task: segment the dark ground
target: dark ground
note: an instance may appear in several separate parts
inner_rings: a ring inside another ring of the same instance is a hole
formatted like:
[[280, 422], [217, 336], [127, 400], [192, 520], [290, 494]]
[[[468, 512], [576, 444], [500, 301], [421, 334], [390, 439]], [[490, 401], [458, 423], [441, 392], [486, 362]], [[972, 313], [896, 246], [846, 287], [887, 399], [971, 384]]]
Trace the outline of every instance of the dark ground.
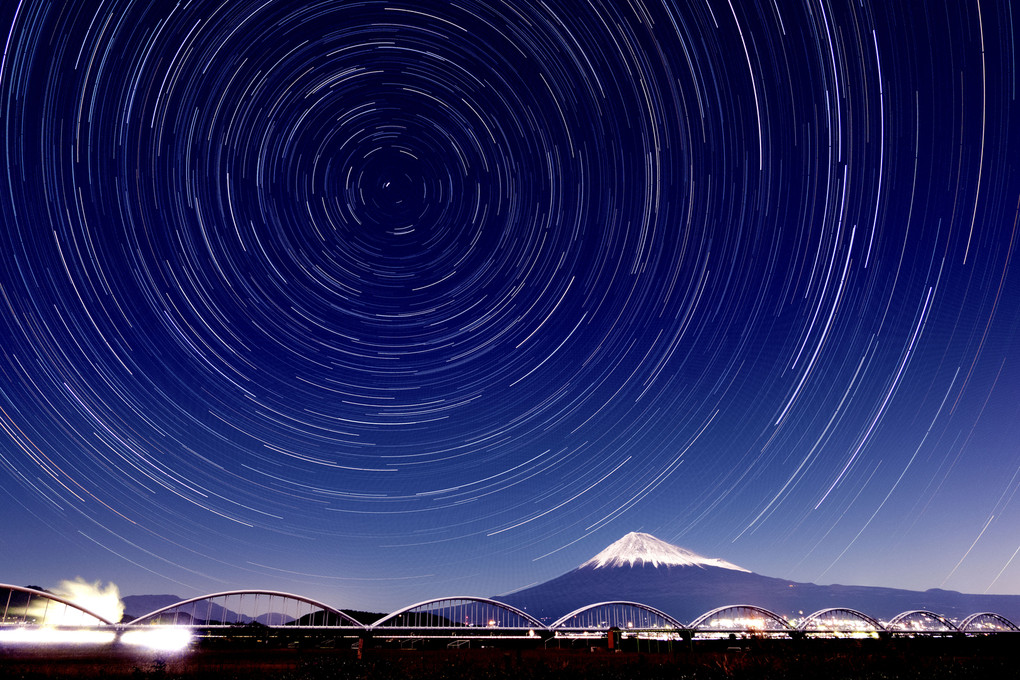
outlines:
[[164, 655], [115, 648], [89, 651], [71, 648], [32, 649], [0, 647], [0, 677], [33, 680], [44, 678], [114, 678], [216, 680], [278, 679], [283, 680], [412, 680], [416, 678], [498, 680], [659, 680], [774, 679], [792, 680], [979, 679], [988, 680], [1020, 678], [1020, 634], [991, 638], [864, 640], [768, 640], [709, 643], [695, 642], [692, 649], [681, 643], [657, 653], [630, 649], [615, 653], [605, 649], [434, 649], [430, 650], [366, 649], [360, 661], [348, 643], [335, 649], [198, 648], [181, 655]]

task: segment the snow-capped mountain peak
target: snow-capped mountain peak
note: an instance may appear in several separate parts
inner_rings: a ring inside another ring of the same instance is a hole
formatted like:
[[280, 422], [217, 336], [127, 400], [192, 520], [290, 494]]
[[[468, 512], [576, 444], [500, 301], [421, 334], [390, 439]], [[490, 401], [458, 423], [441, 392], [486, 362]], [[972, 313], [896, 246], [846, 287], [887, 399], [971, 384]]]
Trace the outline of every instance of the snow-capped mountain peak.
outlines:
[[750, 571], [721, 559], [704, 557], [686, 549], [665, 542], [647, 533], [631, 532], [612, 544], [595, 556], [581, 565], [582, 568], [587, 567], [597, 568], [631, 566], [638, 564], [650, 565], [654, 567], [665, 566], [693, 566], [704, 567], [709, 566], [745, 572]]

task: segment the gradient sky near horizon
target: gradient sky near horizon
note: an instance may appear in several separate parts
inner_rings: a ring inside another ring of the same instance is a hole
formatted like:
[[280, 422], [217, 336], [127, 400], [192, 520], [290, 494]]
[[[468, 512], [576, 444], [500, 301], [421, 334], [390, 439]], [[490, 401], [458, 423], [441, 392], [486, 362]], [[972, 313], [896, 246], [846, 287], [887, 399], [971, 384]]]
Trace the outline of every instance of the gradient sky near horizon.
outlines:
[[1020, 313], [1017, 13], [1009, 2], [563, 0], [458, 2], [291, 0], [13, 0], [0, 6], [0, 429], [0, 487], [3, 493], [0, 581], [48, 586], [66, 577], [115, 582], [127, 594], [172, 593], [185, 597], [242, 587], [283, 589], [345, 607], [382, 611], [440, 595], [493, 595], [557, 576], [634, 529], [765, 574], [804, 581], [1020, 594]]

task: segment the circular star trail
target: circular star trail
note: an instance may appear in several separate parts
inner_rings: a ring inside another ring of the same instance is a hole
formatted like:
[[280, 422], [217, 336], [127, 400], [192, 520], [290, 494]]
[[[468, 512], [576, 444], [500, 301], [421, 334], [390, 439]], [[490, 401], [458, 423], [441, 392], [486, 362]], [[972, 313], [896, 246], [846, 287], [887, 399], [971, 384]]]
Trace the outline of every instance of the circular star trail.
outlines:
[[790, 560], [764, 563], [814, 578], [859, 568], [895, 534], [905, 564], [915, 542], [950, 520], [940, 509], [984, 488], [954, 525], [947, 553], [924, 578], [952, 577], [977, 545], [971, 584], [1020, 584], [1008, 519], [1016, 519], [1017, 345], [1015, 52], [1009, 8], [978, 3], [919, 9], [836, 3], [509, 2], [47, 2], [20, 0], [3, 9], [0, 75], [3, 348], [0, 354], [3, 488], [59, 539], [186, 584], [220, 581], [237, 560], [258, 578], [302, 578], [318, 585], [339, 573], [412, 580], [443, 572], [455, 579], [601, 544], [639, 525], [708, 551], [782, 547]]

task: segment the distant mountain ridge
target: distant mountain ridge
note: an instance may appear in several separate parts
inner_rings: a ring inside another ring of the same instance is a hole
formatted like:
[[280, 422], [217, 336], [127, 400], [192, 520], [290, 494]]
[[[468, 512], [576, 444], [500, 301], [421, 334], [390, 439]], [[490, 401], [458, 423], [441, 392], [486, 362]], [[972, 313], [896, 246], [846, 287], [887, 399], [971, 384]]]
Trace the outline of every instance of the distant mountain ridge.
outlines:
[[575, 569], [544, 583], [493, 598], [524, 610], [542, 621], [549, 622], [586, 605], [609, 601], [630, 601], [652, 606], [686, 623], [715, 608], [738, 604], [758, 605], [787, 617], [795, 617], [832, 607], [851, 608], [885, 621], [904, 611], [926, 610], [957, 619], [979, 612], [995, 612], [1020, 625], [1020, 595], [974, 595], [938, 589], [919, 591], [867, 586], [819, 585], [760, 575], [718, 558], [709, 558], [643, 533], [629, 533]]

